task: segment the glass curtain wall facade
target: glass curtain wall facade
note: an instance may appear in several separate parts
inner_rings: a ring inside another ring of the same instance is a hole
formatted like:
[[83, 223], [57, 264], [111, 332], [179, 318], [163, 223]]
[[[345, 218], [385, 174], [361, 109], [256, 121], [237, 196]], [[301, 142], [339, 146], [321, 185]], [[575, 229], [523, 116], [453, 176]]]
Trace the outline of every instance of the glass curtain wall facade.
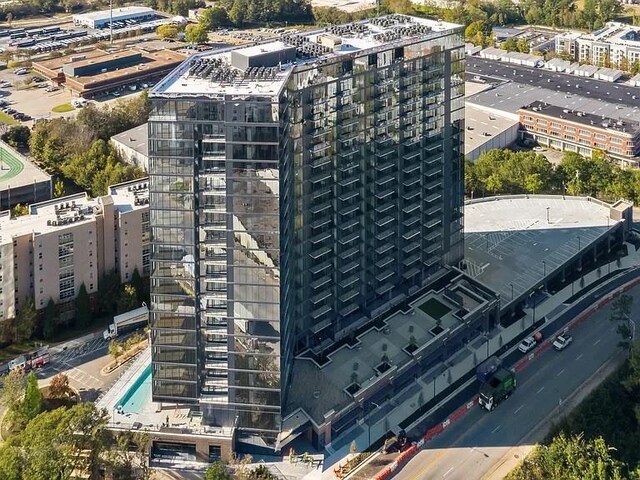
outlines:
[[281, 141], [286, 125], [280, 118], [284, 103], [270, 98], [221, 99], [154, 101], [149, 130], [151, 161], [150, 175], [152, 234], [152, 299], [153, 396], [156, 401], [199, 403], [209, 423], [228, 426], [236, 425], [246, 432], [258, 432], [267, 439], [277, 435], [280, 418], [280, 354], [281, 348], [280, 315], [280, 165], [285, 163]]
[[384, 313], [407, 296], [419, 290], [445, 264], [456, 265], [463, 257], [462, 214], [463, 188], [464, 85], [462, 76], [464, 57], [461, 34], [449, 34], [405, 44], [323, 63], [321, 67], [303, 66], [296, 69], [290, 84], [294, 175], [294, 240], [292, 244], [297, 350], [308, 348], [320, 350], [369, 320]]
[[252, 436], [268, 446], [276, 440], [295, 354], [307, 348], [325, 348], [367, 321], [380, 315], [425, 285], [444, 264], [457, 264], [462, 258], [463, 138], [463, 45], [461, 29], [407, 39], [349, 54], [296, 65], [277, 96], [206, 94], [153, 96], [149, 126], [153, 399], [158, 402], [199, 404], [208, 424], [240, 427], [240, 436]]

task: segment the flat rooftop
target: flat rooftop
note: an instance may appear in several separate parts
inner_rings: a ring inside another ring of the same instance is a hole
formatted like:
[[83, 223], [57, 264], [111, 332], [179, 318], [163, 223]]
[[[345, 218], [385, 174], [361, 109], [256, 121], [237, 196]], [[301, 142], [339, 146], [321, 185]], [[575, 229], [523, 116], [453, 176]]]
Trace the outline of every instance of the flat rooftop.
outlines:
[[111, 140], [131, 149], [137, 153], [146, 157], [148, 157], [148, 122], [111, 137]]
[[13, 149], [0, 142], [0, 192], [12, 188], [17, 188], [42, 182], [50, 182], [51, 177]]
[[[443, 340], [459, 328], [466, 328], [467, 315], [474, 315], [496, 299], [495, 294], [478, 285], [466, 275], [451, 271], [444, 276], [446, 289], [438, 291], [430, 290], [411, 303], [407, 313], [399, 312], [392, 314], [382, 322], [377, 322], [350, 342], [329, 354], [327, 362], [320, 365], [303, 355], [296, 357], [294, 365], [294, 375], [285, 416], [301, 408], [317, 425], [322, 423], [325, 415], [331, 410], [338, 411], [358, 401], [355, 397], [362, 395], [369, 397], [384, 383], [413, 360], [413, 355], [406, 350], [407, 346], [413, 343], [417, 349], [412, 353], [418, 356], [439, 347]], [[361, 387], [352, 395], [346, 389], [354, 382]], [[441, 364], [434, 367], [447, 369]], [[382, 368], [385, 362], [389, 368]], [[434, 284], [440, 283], [436, 278]]]
[[483, 110], [471, 104], [465, 105], [465, 135], [464, 140], [465, 154], [474, 150], [492, 138], [497, 136], [519, 124], [519, 121], [511, 117], [498, 114], [490, 114]]
[[600, 128], [606, 130], [612, 130], [618, 133], [622, 133], [633, 137], [640, 132], [640, 122], [638, 117], [622, 121], [617, 118], [610, 118], [603, 115], [600, 116], [573, 110], [564, 109], [554, 105], [549, 105], [542, 102], [534, 102], [533, 104], [523, 107], [522, 112], [531, 112], [535, 115], [547, 116], [551, 119], [560, 119], [581, 125]]
[[3, 234], [2, 240], [8, 241], [14, 236], [19, 236], [27, 234], [43, 234], [62, 230], [68, 227], [94, 222], [95, 215], [101, 213], [101, 207], [97, 200], [91, 199], [90, 199], [85, 192], [30, 205], [30, 213], [16, 218], [0, 217], [0, 230]]
[[[140, 6], [126, 6], [126, 7], [113, 8], [113, 19], [116, 20], [122, 16], [139, 15], [147, 15], [155, 12], [152, 8]], [[111, 15], [109, 10], [104, 10], [100, 11], [72, 15], [74, 19], [104, 20], [110, 20]]]
[[[591, 244], [617, 223], [610, 215], [610, 206], [585, 197], [557, 196], [522, 196], [498, 197], [467, 201], [465, 205], [465, 253], [466, 273], [500, 294], [502, 299], [511, 301], [511, 284], [513, 284], [514, 298], [531, 290], [542, 281], [545, 273], [549, 275], [583, 250], [588, 249]], [[547, 208], [549, 213], [549, 221], [547, 224]]]
[[114, 205], [117, 210], [121, 212], [126, 212], [136, 210], [143, 208], [148, 208], [149, 202], [149, 177], [123, 183], [109, 187], [108, 192], [112, 199]]
[[[587, 113], [600, 108], [610, 112], [616, 110], [616, 106], [629, 107], [635, 115], [640, 107], [640, 95], [637, 88], [626, 84], [581, 77], [573, 74], [517, 65], [473, 56], [466, 59], [466, 78], [473, 78], [477, 75], [499, 87], [493, 92], [471, 99], [475, 103], [493, 104], [502, 109], [513, 112], [522, 106], [537, 101], [543, 101], [567, 108], [580, 108]], [[557, 101], [551, 102], [544, 98], [553, 96]], [[507, 87], [500, 85], [506, 82], [512, 86]], [[523, 104], [521, 98], [525, 98]]]
[[[621, 86], [604, 83], [611, 95], [609, 102], [589, 97], [590, 87], [602, 83], [573, 76], [569, 81], [573, 84], [580, 84], [584, 85], [580, 90], [580, 94], [567, 94], [561, 87], [555, 90], [538, 86], [533, 86], [523, 83], [507, 82], [490, 89], [471, 96], [466, 99], [468, 103], [509, 113], [516, 113], [523, 107], [540, 101], [563, 109], [567, 109], [622, 121], [626, 123], [640, 119], [640, 100], [637, 101], [637, 105], [633, 107], [620, 103], [616, 103], [617, 97], [622, 94], [618, 90]], [[583, 91], [587, 95], [582, 95]]]
[[[395, 42], [401, 39], [425, 39], [445, 31], [452, 31], [460, 29], [460, 25], [421, 18], [395, 14], [365, 20], [344, 25], [335, 25], [322, 30], [298, 33], [284, 32], [278, 40], [270, 40], [251, 47], [233, 47], [193, 56], [179, 67], [153, 88], [151, 94], [157, 96], [184, 94], [221, 95], [225, 94], [268, 95], [276, 95], [283, 87], [291, 72], [296, 66], [339, 57], [344, 54], [375, 49]], [[231, 51], [239, 51], [248, 57], [256, 52], [281, 50], [285, 47], [296, 47], [296, 59], [290, 63], [264, 66], [270, 68], [269, 74], [259, 78], [231, 65]], [[330, 48], [320, 42], [328, 33], [338, 40], [339, 45], [334, 48]], [[196, 70], [192, 67], [198, 63], [207, 62], [214, 67], [210, 70]]]

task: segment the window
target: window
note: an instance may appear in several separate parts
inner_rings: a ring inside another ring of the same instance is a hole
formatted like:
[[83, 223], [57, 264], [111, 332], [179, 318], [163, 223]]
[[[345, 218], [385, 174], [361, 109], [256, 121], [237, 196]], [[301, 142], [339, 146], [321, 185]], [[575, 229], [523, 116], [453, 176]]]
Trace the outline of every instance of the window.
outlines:
[[568, 133], [575, 133], [576, 131], [577, 130], [573, 127], [571, 127], [567, 126], [566, 128], [565, 126], [565, 131]]
[[606, 136], [602, 134], [598, 133], [597, 132], [594, 136], [596, 139], [601, 140], [605, 140], [606, 138]]
[[622, 139], [621, 139], [617, 137], [611, 137], [610, 140], [611, 143], [617, 144], [621, 144], [623, 143]]
[[575, 137], [573, 136], [568, 135], [564, 135], [564, 138], [567, 140], [571, 141], [575, 141]]
[[561, 124], [557, 122], [551, 122], [551, 126], [554, 128], [559, 128], [557, 129], [561, 128]]

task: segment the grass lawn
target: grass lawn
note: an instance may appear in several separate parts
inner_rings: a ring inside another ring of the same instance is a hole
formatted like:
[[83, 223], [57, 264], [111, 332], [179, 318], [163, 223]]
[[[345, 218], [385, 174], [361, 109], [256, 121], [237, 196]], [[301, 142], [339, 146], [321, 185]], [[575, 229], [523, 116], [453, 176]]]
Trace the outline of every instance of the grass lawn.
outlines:
[[16, 125], [20, 123], [15, 119], [9, 115], [4, 112], [0, 112], [0, 123], [2, 123], [10, 125]]
[[449, 307], [434, 298], [431, 298], [419, 306], [419, 309], [434, 319], [439, 320], [445, 315], [451, 311]]
[[74, 108], [70, 103], [66, 103], [54, 107], [52, 108], [52, 112], [57, 113], [63, 113], [71, 111], [75, 110], [74, 109]]

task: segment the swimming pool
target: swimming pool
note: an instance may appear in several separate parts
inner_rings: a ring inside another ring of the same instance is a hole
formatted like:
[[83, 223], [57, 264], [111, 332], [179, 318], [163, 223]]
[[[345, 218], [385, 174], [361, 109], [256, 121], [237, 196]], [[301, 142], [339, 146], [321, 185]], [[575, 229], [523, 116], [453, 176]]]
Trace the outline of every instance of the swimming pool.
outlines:
[[150, 400], [151, 396], [151, 380], [151, 365], [147, 366], [116, 405], [122, 406], [124, 413], [140, 413], [142, 406]]

